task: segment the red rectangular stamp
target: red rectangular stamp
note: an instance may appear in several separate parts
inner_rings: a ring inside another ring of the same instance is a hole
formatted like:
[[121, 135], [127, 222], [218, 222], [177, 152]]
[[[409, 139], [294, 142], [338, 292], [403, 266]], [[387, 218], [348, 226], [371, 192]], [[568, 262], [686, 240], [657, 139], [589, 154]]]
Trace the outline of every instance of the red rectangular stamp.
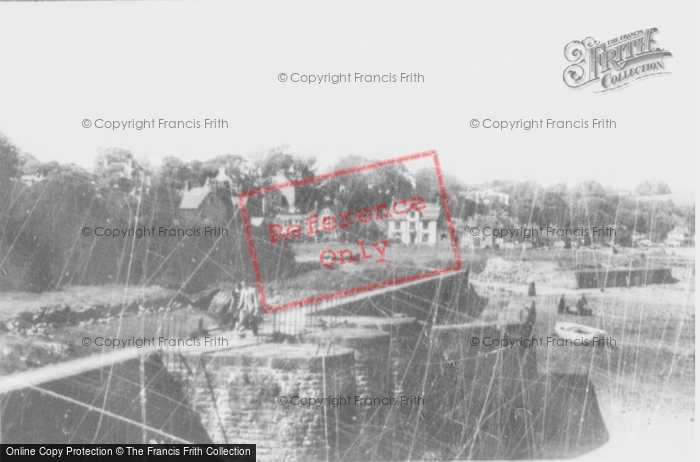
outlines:
[[[451, 214], [437, 152], [429, 151], [362, 165], [353, 165], [334, 172], [282, 183], [240, 193], [238, 198], [254, 272], [264, 312], [271, 312], [433, 277], [462, 270], [462, 264], [455, 227]], [[314, 282], [304, 283], [306, 291], [295, 299], [269, 303], [256, 249], [254, 235], [263, 236], [265, 246], [288, 246], [294, 250], [296, 262], [308, 271], [316, 271]], [[249, 217], [250, 200], [262, 205], [261, 217]], [[341, 272], [330, 276], [326, 272], [332, 270]], [[344, 287], [335, 291], [339, 282]]]

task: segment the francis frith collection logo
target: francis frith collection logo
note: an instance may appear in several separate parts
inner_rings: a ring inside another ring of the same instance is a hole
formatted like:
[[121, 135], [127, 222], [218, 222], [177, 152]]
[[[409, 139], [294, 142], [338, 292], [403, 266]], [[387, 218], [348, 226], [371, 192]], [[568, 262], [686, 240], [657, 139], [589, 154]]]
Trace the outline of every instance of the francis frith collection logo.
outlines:
[[570, 88], [580, 88], [595, 82], [600, 82], [602, 89], [596, 93], [607, 92], [625, 87], [636, 81], [653, 76], [669, 75], [664, 58], [672, 56], [670, 52], [658, 47], [654, 37], [658, 31], [657, 27], [644, 30], [639, 30], [601, 43], [590, 37], [580, 41], [571, 41], [565, 48], [565, 57], [571, 64], [565, 70], [563, 76], [564, 81]]

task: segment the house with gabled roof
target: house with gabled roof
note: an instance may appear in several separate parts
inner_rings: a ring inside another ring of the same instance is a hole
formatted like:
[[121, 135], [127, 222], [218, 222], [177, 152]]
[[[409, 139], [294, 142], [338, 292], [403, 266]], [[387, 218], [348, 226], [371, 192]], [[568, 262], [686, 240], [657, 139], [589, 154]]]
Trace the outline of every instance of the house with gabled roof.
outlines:
[[190, 188], [187, 184], [182, 194], [179, 210], [180, 221], [189, 224], [196, 224], [222, 226], [226, 225], [233, 217], [238, 207], [238, 202], [233, 189], [234, 185], [222, 166], [214, 179], [208, 179], [203, 186]]
[[411, 210], [407, 213], [400, 215], [394, 214], [387, 218], [389, 222], [387, 233], [389, 239], [399, 239], [406, 244], [425, 244], [433, 246], [437, 244], [438, 239], [437, 228], [437, 222], [440, 212], [440, 203], [426, 203], [424, 209], [418, 212]]

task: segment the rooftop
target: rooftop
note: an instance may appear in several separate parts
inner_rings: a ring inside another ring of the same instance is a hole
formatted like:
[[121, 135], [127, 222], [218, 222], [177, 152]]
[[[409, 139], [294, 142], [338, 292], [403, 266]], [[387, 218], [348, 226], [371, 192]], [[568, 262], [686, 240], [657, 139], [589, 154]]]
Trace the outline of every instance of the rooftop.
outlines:
[[[423, 220], [437, 220], [439, 216], [440, 210], [440, 203], [426, 203], [424, 209], [419, 212]], [[407, 219], [408, 215], [407, 214], [399, 215], [394, 214], [388, 219], [393, 220], [400, 220]]]
[[213, 188], [206, 186], [192, 188], [188, 191], [184, 192], [181, 202], [180, 207], [181, 210], [197, 210], [209, 194]]

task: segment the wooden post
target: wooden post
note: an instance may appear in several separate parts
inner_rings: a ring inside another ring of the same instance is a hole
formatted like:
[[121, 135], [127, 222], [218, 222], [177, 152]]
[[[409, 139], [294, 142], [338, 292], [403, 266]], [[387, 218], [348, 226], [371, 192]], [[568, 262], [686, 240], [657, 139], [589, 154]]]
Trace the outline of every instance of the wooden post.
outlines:
[[535, 282], [533, 281], [529, 283], [528, 288], [528, 296], [536, 296], [536, 289]]

